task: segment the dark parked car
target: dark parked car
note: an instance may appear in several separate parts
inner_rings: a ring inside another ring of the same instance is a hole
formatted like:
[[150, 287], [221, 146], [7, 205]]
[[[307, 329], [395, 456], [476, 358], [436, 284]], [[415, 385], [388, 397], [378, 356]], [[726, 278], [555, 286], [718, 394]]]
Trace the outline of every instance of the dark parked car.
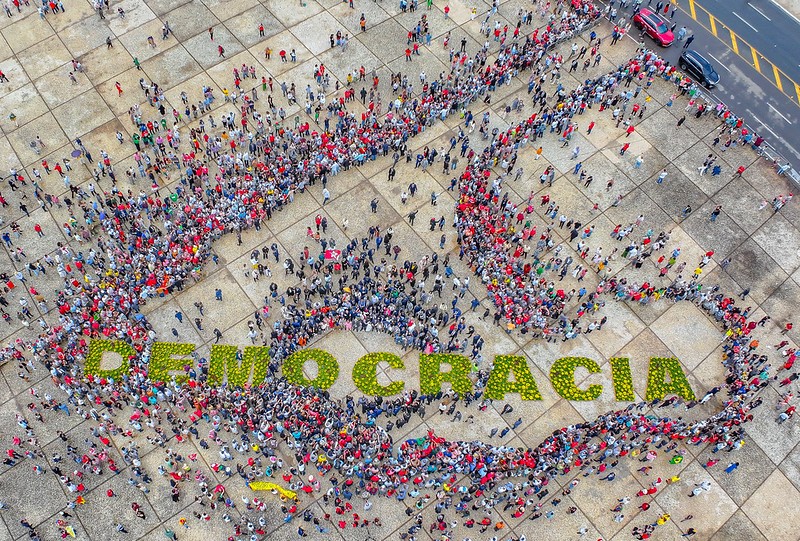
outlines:
[[663, 47], [669, 47], [674, 41], [674, 35], [666, 21], [658, 14], [653, 12], [643, 7], [634, 17], [633, 21], [636, 27], [642, 29], [653, 39]]
[[720, 82], [720, 76], [708, 60], [696, 51], [688, 49], [681, 54], [679, 61], [679, 67], [687, 73], [691, 77], [707, 88], [712, 89]]

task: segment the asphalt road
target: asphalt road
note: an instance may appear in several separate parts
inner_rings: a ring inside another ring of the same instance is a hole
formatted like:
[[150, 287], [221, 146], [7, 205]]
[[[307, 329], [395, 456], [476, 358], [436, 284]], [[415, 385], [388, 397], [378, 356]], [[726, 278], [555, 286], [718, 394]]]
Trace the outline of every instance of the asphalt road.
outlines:
[[[716, 19], [732, 30], [782, 70], [795, 81], [800, 82], [800, 57], [796, 54], [800, 49], [800, 25], [772, 2], [768, 0], [698, 0], [700, 6], [712, 13]], [[689, 12], [689, 0], [678, 0], [679, 6]], [[723, 40], [729, 39], [725, 30], [718, 27], [718, 33]], [[710, 22], [702, 19], [701, 10], [697, 9], [698, 18], [707, 28]], [[751, 54], [740, 44], [740, 54], [746, 57]], [[762, 69], [771, 70], [770, 66]]]
[[[695, 38], [690, 47], [704, 55], [715, 67], [721, 78], [720, 84], [710, 93], [727, 105], [781, 153], [796, 169], [800, 168], [800, 105], [782, 93], [749, 63], [738, 56], [729, 47], [730, 41], [723, 42], [692, 20], [690, 16], [678, 9], [672, 22], [677, 22], [676, 32], [684, 25], [694, 32]], [[765, 4], [758, 7], [772, 20], [772, 22], [754, 12], [746, 19], [757, 29], [755, 17], [761, 17], [765, 22], [757, 22], [763, 29], [755, 31], [740, 21], [743, 30], [741, 36], [757, 48], [756, 38], [762, 40], [759, 44], [777, 40], [786, 37], [767, 25], [781, 20], [785, 30], [797, 44], [781, 53], [781, 59], [790, 59], [790, 55], [794, 54], [795, 67], [800, 59], [796, 52], [800, 49], [800, 26], [767, 0], [754, 0]], [[703, 7], [710, 10], [721, 21], [728, 25], [728, 19], [737, 19], [732, 13], [738, 13], [746, 3], [742, 0], [704, 0]], [[645, 42], [671, 63], [677, 64], [684, 43], [676, 40], [674, 45], [665, 49], [658, 47], [649, 37], [645, 37]], [[618, 14], [630, 20], [633, 11], [629, 8]], [[632, 27], [630, 36], [638, 40], [639, 32]], [[679, 0], [679, 4], [688, 11], [688, 0]], [[781, 15], [763, 9], [767, 4]], [[762, 50], [763, 54], [776, 62], [780, 61]], [[779, 66], [789, 75], [788, 66]], [[731, 28], [738, 34], [739, 29], [731, 24]]]

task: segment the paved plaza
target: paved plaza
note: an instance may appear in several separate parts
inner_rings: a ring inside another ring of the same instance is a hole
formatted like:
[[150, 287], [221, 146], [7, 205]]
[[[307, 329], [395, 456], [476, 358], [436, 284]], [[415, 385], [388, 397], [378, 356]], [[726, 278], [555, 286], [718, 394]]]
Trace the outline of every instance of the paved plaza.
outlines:
[[[235, 468], [259, 454], [245, 444], [241, 453], [227, 423], [218, 433], [234, 457], [221, 460], [218, 445], [204, 445], [212, 426], [203, 420], [194, 433], [176, 439], [164, 421], [131, 433], [133, 407], [107, 411], [103, 404], [69, 404], [70, 414], [44, 403], [68, 403], [65, 391], [27, 349], [0, 368], [0, 440], [9, 458], [0, 468], [0, 541], [29, 539], [28, 522], [42, 539], [164, 539], [167, 531], [182, 540], [294, 539], [300, 526], [311, 539], [633, 539], [632, 530], [656, 523], [651, 539], [690, 539], [782, 541], [800, 539], [800, 430], [796, 416], [779, 424], [784, 392], [797, 393], [797, 382], [779, 386], [793, 371], [782, 367], [800, 339], [795, 307], [800, 297], [800, 211], [789, 195], [796, 187], [746, 145], [713, 144], [721, 122], [713, 113], [697, 117], [674, 83], [658, 78], [631, 101], [646, 108], [630, 133], [596, 104], [572, 119], [578, 126], [565, 143], [551, 130], [521, 149], [501, 188], [520, 209], [541, 234], [552, 224], [553, 247], [541, 256], [556, 289], [593, 291], [612, 277], [667, 287], [681, 276], [736, 299], [754, 321], [771, 318], [752, 332], [773, 371], [736, 448], [713, 452], [713, 443], [659, 448], [656, 459], [621, 457], [611, 478], [585, 466], [552, 478], [548, 493], [515, 517], [518, 504], [471, 512], [478, 525], [468, 528], [465, 511], [439, 508], [441, 487], [423, 486], [414, 498], [356, 497], [343, 516], [335, 513], [329, 477], [320, 476], [321, 491], [301, 492], [295, 518], [285, 522], [278, 495], [252, 492]], [[106, 235], [99, 223], [85, 224], [94, 200], [90, 190], [111, 192], [110, 165], [120, 192], [164, 197], [187, 189], [182, 168], [160, 167], [152, 181], [137, 175], [143, 155], [132, 142], [142, 133], [132, 119], [162, 120], [139, 84], [155, 82], [164, 95], [166, 126], [177, 122], [177, 156], [193, 151], [190, 131], [203, 121], [206, 134], [223, 133], [222, 117], [233, 112], [239, 129], [244, 94], [263, 116], [274, 106], [267, 132], [276, 128], [321, 130], [328, 111], [306, 113], [306, 86], [317, 94], [319, 66], [325, 65], [325, 103], [337, 102], [347, 88], [356, 90], [346, 107], [360, 119], [371, 99], [383, 116], [393, 99], [392, 74], [406, 74], [416, 96], [424, 85], [449, 74], [453, 52], [463, 46], [471, 59], [486, 42], [491, 64], [501, 44], [481, 34], [483, 20], [513, 32], [521, 13], [533, 9], [533, 23], [522, 25], [520, 39], [545, 23], [535, 1], [505, 0], [493, 15], [491, 2], [454, 0], [403, 11], [395, 0], [321, 0], [116, 0], [100, 11], [84, 0], [63, 0], [63, 12], [40, 15], [32, 1], [0, 19], [0, 137], [0, 160], [3, 246], [0, 270], [7, 275], [0, 340], [13, 349], [59, 321], [58, 293], [65, 285], [54, 265], [34, 274], [28, 265], [62, 253], [66, 245], [87, 255]], [[607, 298], [597, 313], [581, 320], [582, 333], [571, 339], [550, 341], [494, 324], [494, 297], [460, 254], [453, 220], [459, 197], [450, 180], [465, 171], [460, 138], [451, 154], [460, 163], [451, 170], [441, 160], [462, 129], [478, 156], [493, 138], [540, 111], [527, 92], [530, 71], [522, 71], [468, 107], [478, 126], [471, 132], [458, 112], [436, 121], [407, 142], [410, 159], [400, 158], [390, 179], [393, 152], [327, 177], [328, 202], [320, 182], [293, 193], [288, 203], [259, 226], [215, 239], [212, 256], [183, 286], [149, 299], [140, 308], [158, 340], [195, 343], [195, 359], [208, 358], [212, 344], [269, 344], [270, 326], [286, 315], [269, 286], [293, 302], [287, 292], [307, 285], [284, 268], [285, 258], [301, 261], [304, 246], [319, 254], [319, 217], [339, 249], [369, 236], [370, 227], [391, 228], [399, 254], [375, 250], [375, 262], [449, 256], [453, 277], [471, 279], [458, 303], [466, 325], [483, 338], [481, 369], [497, 355], [525, 355], [543, 400], [523, 401], [513, 394], [482, 407], [434, 400], [424, 418], [417, 415], [389, 432], [395, 443], [427, 436], [533, 449], [561, 427], [587, 422], [629, 404], [615, 401], [609, 358], [629, 357], [637, 400], [644, 400], [650, 357], [677, 357], [698, 399], [725, 381], [723, 328], [698, 303], [664, 298], [646, 304]], [[404, 380], [408, 391], [420, 389], [419, 349], [401, 347], [389, 333], [340, 329], [311, 338], [310, 344], [331, 353], [341, 363], [340, 377], [329, 391], [332, 398], [360, 397], [350, 374], [357, 359], [369, 352], [393, 352], [405, 360], [403, 371], [379, 366], [378, 383]], [[612, 25], [605, 19], [592, 28], [601, 39], [599, 62], [568, 74], [572, 44], [591, 49], [589, 30], [554, 47], [565, 58], [558, 80], [543, 83], [548, 96], [614, 69], [636, 55], [639, 44], [627, 36], [612, 46]], [[561, 399], [548, 379], [552, 362], [566, 356], [588, 357], [601, 365], [599, 374], [578, 373], [578, 385], [603, 384], [603, 394], [594, 402]], [[647, 408], [648, 414], [701, 419], [720, 411], [728, 397], [722, 392], [688, 410], [682, 405]], [[639, 261], [627, 257], [628, 242], [665, 232], [665, 249]], [[424, 14], [432, 38], [407, 59], [408, 37]], [[218, 485], [235, 505], [211, 504], [198, 488], [202, 476], [211, 489]], [[271, 480], [288, 488], [281, 476], [298, 463], [294, 451], [282, 443], [275, 452], [287, 465]], [[589, 272], [561, 275], [549, 268], [553, 258], [570, 258]], [[434, 294], [430, 305], [450, 304], [459, 289], [448, 276], [441, 299]], [[101, 476], [70, 458], [101, 453]], [[202, 103], [210, 90], [215, 98], [208, 111], [187, 116], [183, 110]], [[55, 166], [66, 167], [69, 183], [90, 195], [76, 198]], [[434, 163], [418, 168], [416, 156], [436, 148]], [[253, 251], [270, 272], [253, 278]], [[169, 480], [181, 475], [181, 498], [173, 500]], [[352, 528], [353, 513], [381, 524]], [[582, 222], [577, 239], [558, 221]], [[295, 85], [297, 102], [290, 104], [280, 86]], [[581, 304], [575, 296], [564, 309], [571, 320]], [[346, 48], [330, 45], [336, 33], [349, 35]], [[681, 248], [675, 266], [657, 259]], [[621, 241], [612, 234], [618, 225], [633, 232]], [[303, 510], [311, 511], [322, 527], [303, 520]], [[477, 129], [488, 111], [487, 140]], [[704, 175], [700, 170], [708, 155], [717, 157]], [[128, 454], [133, 441], [139, 450], [135, 465]], [[257, 312], [263, 313], [264, 328], [252, 326]], [[250, 509], [254, 496], [264, 501], [262, 510]], [[554, 171], [553, 181], [539, 180], [548, 167]], [[603, 329], [585, 331], [605, 315]], [[212, 185], [218, 167], [209, 155]], [[245, 68], [256, 75], [235, 81]], [[122, 431], [107, 431], [111, 417]], [[422, 527], [408, 534], [420, 513]], [[156, 445], [159, 427], [167, 443]], [[655, 485], [655, 495], [636, 496]], [[41, 206], [34, 191], [49, 197]], [[16, 317], [22, 306], [32, 315]], [[491, 178], [503, 173], [498, 162]]]

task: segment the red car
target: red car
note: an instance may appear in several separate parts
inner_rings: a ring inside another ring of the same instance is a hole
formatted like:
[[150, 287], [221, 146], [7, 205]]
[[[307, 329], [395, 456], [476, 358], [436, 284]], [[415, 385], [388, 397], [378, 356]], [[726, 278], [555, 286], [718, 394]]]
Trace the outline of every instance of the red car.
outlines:
[[674, 41], [674, 35], [666, 21], [658, 14], [653, 12], [643, 7], [634, 17], [633, 21], [636, 27], [646, 32], [649, 36], [663, 47], [669, 47]]

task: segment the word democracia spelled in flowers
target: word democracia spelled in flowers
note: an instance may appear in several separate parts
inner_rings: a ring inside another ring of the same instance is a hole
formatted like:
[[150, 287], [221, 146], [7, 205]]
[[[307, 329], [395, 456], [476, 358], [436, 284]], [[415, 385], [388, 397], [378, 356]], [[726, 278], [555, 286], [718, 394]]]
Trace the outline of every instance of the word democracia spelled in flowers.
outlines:
[[[270, 364], [269, 347], [249, 346], [242, 350], [232, 345], [212, 345], [208, 370], [208, 383], [241, 388], [257, 386], [267, 378]], [[467, 356], [456, 354], [419, 354], [419, 387], [422, 395], [436, 395], [446, 382], [460, 396], [474, 390], [476, 366]], [[399, 379], [406, 367], [405, 361], [394, 353], [376, 352], [364, 355], [355, 362], [351, 377], [357, 389], [369, 396], [393, 396], [405, 391], [406, 383]], [[498, 355], [494, 359], [484, 391], [487, 398], [501, 401], [507, 394], [517, 394], [523, 400], [543, 400], [526, 356]], [[296, 351], [282, 362], [282, 374], [288, 382], [301, 386], [329, 389], [339, 378], [340, 362], [330, 353], [320, 349], [311, 348]], [[603, 392], [603, 385], [581, 383], [586, 377], [604, 371], [594, 360], [584, 357], [563, 357], [555, 361], [550, 368], [549, 378], [554, 391], [563, 398], [575, 401], [595, 401]], [[149, 379], [153, 382], [187, 383], [194, 374], [194, 363], [190, 356], [196, 346], [188, 343], [155, 342], [142, 359], [147, 366]], [[137, 357], [137, 351], [126, 342], [94, 339], [90, 343], [85, 364], [85, 374], [118, 382], [127, 374], [131, 360]], [[671, 358], [652, 358], [649, 362], [645, 400], [656, 400], [672, 394], [693, 401], [695, 395], [677, 359]], [[629, 358], [613, 358], [608, 361], [616, 401], [636, 401]], [[392, 380], [387, 386], [378, 382], [379, 368]], [[316, 377], [306, 376], [316, 367]], [[118, 366], [111, 368], [102, 367], [117, 362]]]

